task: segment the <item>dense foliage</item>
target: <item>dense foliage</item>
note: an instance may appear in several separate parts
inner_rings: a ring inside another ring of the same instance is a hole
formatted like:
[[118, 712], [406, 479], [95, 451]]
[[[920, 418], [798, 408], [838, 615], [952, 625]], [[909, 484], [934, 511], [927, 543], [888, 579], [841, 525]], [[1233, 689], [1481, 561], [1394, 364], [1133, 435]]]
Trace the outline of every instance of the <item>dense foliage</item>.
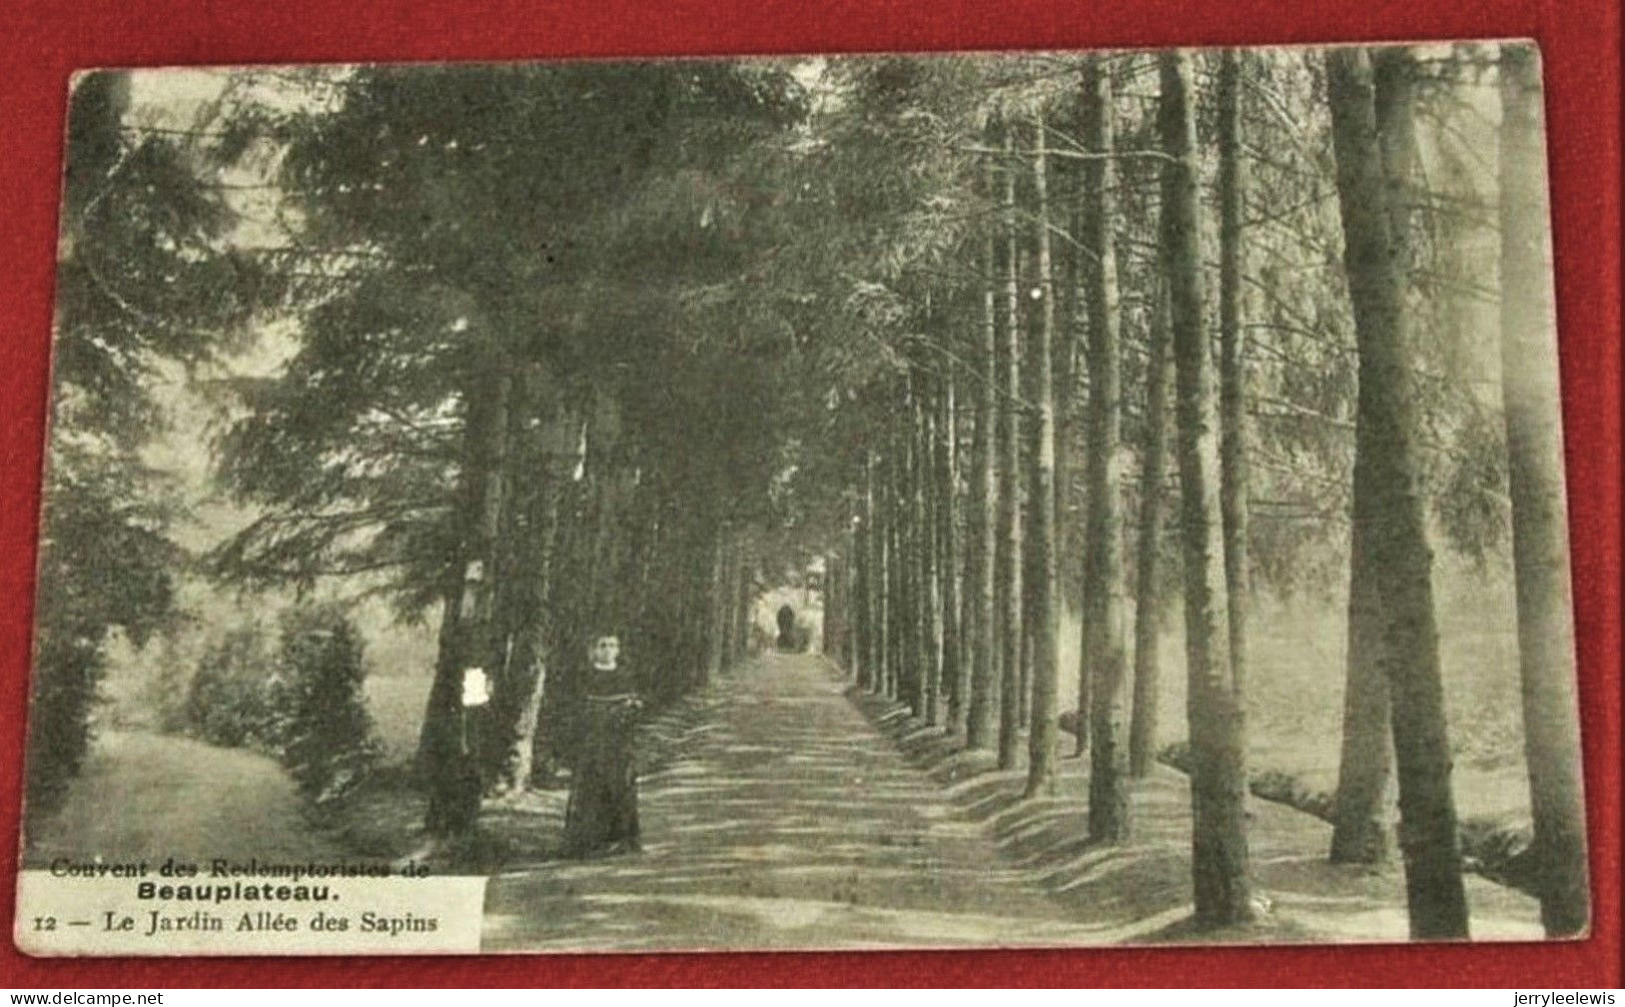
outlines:
[[379, 747], [362, 690], [365, 674], [362, 647], [356, 628], [340, 609], [330, 606], [289, 609], [280, 620], [280, 663], [289, 695], [286, 724], [283, 730], [280, 757], [306, 797], [319, 807], [342, 796], [367, 778], [379, 759]]
[[275, 640], [262, 624], [254, 621], [225, 631], [206, 646], [190, 681], [186, 705], [187, 726], [196, 736], [214, 745], [251, 748], [281, 760], [311, 804], [319, 807], [341, 796], [363, 781], [376, 763], [380, 753], [362, 688], [366, 672], [359, 634], [341, 608], [331, 605], [296, 605], [280, 613]]
[[185, 717], [190, 730], [204, 741], [227, 747], [246, 747], [274, 755], [281, 751], [289, 733], [294, 694], [264, 628], [255, 622], [226, 630], [205, 647], [189, 683]]
[[138, 644], [164, 625], [173, 612], [175, 582], [184, 560], [166, 533], [178, 504], [168, 482], [144, 460], [141, 450], [164, 426], [160, 389], [169, 366], [196, 366], [211, 357], [244, 323], [257, 294], [258, 271], [225, 240], [234, 216], [218, 192], [201, 182], [199, 156], [181, 134], [140, 129], [129, 118], [130, 78], [121, 72], [98, 72], [77, 77], [70, 102], [53, 376], [52, 435], [46, 463], [32, 722], [27, 759], [27, 800], [48, 807], [78, 768], [90, 741], [107, 634], [117, 627]]

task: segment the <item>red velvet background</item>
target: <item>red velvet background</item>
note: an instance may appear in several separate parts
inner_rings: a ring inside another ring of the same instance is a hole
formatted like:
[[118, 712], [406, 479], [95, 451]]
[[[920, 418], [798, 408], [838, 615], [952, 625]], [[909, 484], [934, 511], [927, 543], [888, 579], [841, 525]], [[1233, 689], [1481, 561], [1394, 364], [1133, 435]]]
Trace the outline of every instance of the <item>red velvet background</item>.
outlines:
[[15, 861], [65, 85], [71, 70], [91, 66], [383, 60], [498, 59], [557, 56], [1238, 44], [1524, 36], [1539, 39], [1545, 53], [1574, 567], [1596, 918], [1591, 940], [1563, 944], [980, 952], [327, 959], [42, 960], [25, 958], [0, 938], [0, 985], [164, 987], [195, 985], [889, 985], [896, 984], [1621, 986], [1620, 819], [1621, 804], [1620, 15], [1618, 0], [1329, 0], [1297, 4], [1241, 0], [870, 0], [665, 0], [430, 0], [229, 2], [225, 0], [0, 0], [0, 144], [0, 199], [0, 548], [0, 917], [11, 930]]

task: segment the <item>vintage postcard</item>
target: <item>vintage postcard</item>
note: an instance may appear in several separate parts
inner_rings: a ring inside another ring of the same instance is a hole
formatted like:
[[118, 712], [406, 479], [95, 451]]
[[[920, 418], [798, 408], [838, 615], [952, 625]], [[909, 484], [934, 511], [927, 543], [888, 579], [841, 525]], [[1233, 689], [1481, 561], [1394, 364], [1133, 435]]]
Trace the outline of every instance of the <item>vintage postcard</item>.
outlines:
[[32, 955], [353, 954], [1009, 947], [1576, 938], [1590, 929], [1539, 52], [1524, 41], [1405, 46], [90, 71], [72, 82], [15, 941]]

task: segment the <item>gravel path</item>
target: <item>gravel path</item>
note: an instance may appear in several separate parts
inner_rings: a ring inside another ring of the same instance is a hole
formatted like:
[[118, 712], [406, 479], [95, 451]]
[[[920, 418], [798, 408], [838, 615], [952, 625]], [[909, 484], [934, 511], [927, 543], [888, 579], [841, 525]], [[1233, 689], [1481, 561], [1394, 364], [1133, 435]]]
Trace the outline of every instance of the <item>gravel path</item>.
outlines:
[[559, 864], [493, 878], [487, 895], [486, 950], [809, 949], [1110, 943], [1131, 936], [1115, 928], [1079, 923], [1016, 870], [1003, 866], [988, 833], [952, 812], [941, 787], [906, 761], [854, 708], [822, 662], [811, 656], [770, 654], [731, 673], [709, 692], [710, 715], [693, 730], [674, 761], [641, 782], [645, 853], [580, 864]]

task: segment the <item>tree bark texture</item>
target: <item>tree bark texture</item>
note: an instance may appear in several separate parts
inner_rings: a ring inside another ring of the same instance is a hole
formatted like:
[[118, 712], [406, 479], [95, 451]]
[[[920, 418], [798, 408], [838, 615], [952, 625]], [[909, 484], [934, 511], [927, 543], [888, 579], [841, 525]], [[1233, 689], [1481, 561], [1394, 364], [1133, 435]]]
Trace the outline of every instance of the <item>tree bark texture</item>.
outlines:
[[507, 432], [507, 402], [512, 379], [500, 366], [477, 367], [471, 378], [460, 490], [464, 532], [461, 546], [452, 566], [434, 683], [431, 690], [419, 747], [429, 792], [424, 828], [432, 835], [444, 837], [465, 833], [475, 825], [483, 788], [480, 753], [482, 712], [471, 712], [460, 704], [464, 670], [489, 651], [489, 562], [501, 513], [502, 485], [501, 464]]
[[1171, 49], [1160, 54], [1161, 97], [1158, 123], [1167, 162], [1162, 175], [1162, 247], [1167, 263], [1176, 376], [1188, 681], [1187, 716], [1192, 754], [1193, 864], [1196, 920], [1203, 926], [1243, 923], [1253, 917], [1246, 817], [1245, 726], [1242, 695], [1237, 691], [1228, 654], [1228, 606], [1222, 550], [1222, 513], [1219, 489], [1219, 434], [1210, 337], [1206, 326], [1201, 255], [1199, 185], [1190, 54]]
[[946, 693], [945, 722], [950, 731], [963, 731], [963, 719], [969, 691], [969, 667], [965, 660], [964, 631], [961, 621], [959, 502], [959, 454], [957, 440], [957, 392], [955, 372], [951, 363], [942, 378], [938, 403], [938, 429], [935, 443], [937, 480], [936, 490], [936, 529], [940, 558], [938, 570], [942, 626], [942, 682]]
[[1037, 273], [1040, 317], [1030, 355], [1036, 397], [1033, 420], [1035, 445], [1032, 460], [1030, 541], [1033, 560], [1027, 589], [1033, 645], [1032, 701], [1030, 709], [1027, 796], [1053, 794], [1058, 748], [1058, 693], [1055, 465], [1056, 456], [1052, 361], [1055, 326], [1055, 288], [1049, 229], [1050, 207], [1045, 124], [1037, 122], [1033, 177], [1036, 216]]
[[[1121, 361], [1118, 278], [1114, 242], [1111, 162], [1103, 158], [1088, 161], [1083, 169], [1082, 243], [1087, 264], [1088, 364], [1090, 379], [1088, 446], [1086, 455], [1087, 503], [1084, 591], [1080, 680], [1092, 680], [1088, 706], [1079, 706], [1079, 715], [1090, 719], [1089, 836], [1099, 842], [1119, 842], [1127, 837], [1130, 825], [1126, 657], [1123, 636], [1125, 586], [1122, 541], [1121, 486], [1123, 466], [1121, 439]], [[1101, 57], [1086, 62], [1083, 81], [1083, 144], [1090, 153], [1109, 154], [1114, 150], [1111, 78]]]
[[1582, 936], [1589, 928], [1590, 908], [1575, 673], [1572, 612], [1562, 460], [1563, 454], [1545, 172], [1538, 51], [1530, 44], [1505, 44], [1500, 59], [1502, 112], [1500, 181], [1502, 378], [1508, 446], [1525, 749], [1533, 808], [1534, 844], [1543, 924], [1549, 937]]
[[1004, 139], [1007, 169], [1004, 176], [1005, 290], [1006, 313], [1002, 367], [1004, 371], [1001, 437], [1001, 481], [999, 497], [999, 588], [1002, 679], [997, 763], [1002, 770], [1017, 764], [1020, 740], [1022, 695], [1022, 564], [1020, 502], [1021, 354], [1021, 321], [1019, 279], [1020, 238], [1016, 212], [1016, 180], [1014, 170], [1014, 126], [1007, 125]]
[[1241, 51], [1229, 48], [1222, 53], [1218, 85], [1219, 124], [1220, 282], [1219, 296], [1221, 455], [1221, 492], [1232, 677], [1239, 692], [1245, 692], [1247, 672], [1247, 614], [1250, 603], [1248, 494], [1249, 490], [1245, 305], [1246, 237], [1243, 230], [1247, 177], [1241, 110], [1244, 65]]
[[[1389, 693], [1385, 669], [1382, 600], [1368, 536], [1361, 531], [1383, 518], [1374, 509], [1373, 466], [1357, 457], [1353, 472], [1347, 656], [1343, 731], [1330, 860], [1345, 863], [1382, 863], [1392, 855], [1393, 750]], [[1391, 196], [1387, 206], [1389, 243], [1402, 284], [1409, 285], [1411, 196], [1416, 162], [1416, 144], [1407, 113], [1394, 114], [1409, 98], [1408, 68], [1401, 49], [1380, 50], [1373, 65], [1373, 104], [1386, 183]]]
[[1149, 775], [1155, 763], [1160, 701], [1160, 636], [1162, 618], [1159, 569], [1168, 425], [1167, 406], [1172, 361], [1168, 298], [1165, 289], [1159, 294], [1152, 321], [1148, 353], [1136, 547], [1136, 597], [1133, 699], [1129, 738], [1130, 773], [1138, 779]]
[[[999, 715], [1000, 676], [996, 653], [997, 547], [999, 500], [997, 417], [999, 412], [998, 334], [995, 285], [997, 273], [995, 239], [989, 227], [983, 246], [984, 275], [982, 314], [978, 352], [979, 376], [974, 435], [975, 471], [973, 485], [975, 496], [971, 561], [968, 565], [976, 615], [970, 700], [967, 706], [966, 748], [984, 751], [994, 746]], [[993, 190], [990, 171], [988, 190]]]
[[[1444, 706], [1423, 497], [1418, 479], [1415, 383], [1408, 363], [1408, 325], [1403, 300], [1403, 267], [1396, 259], [1390, 216], [1393, 193], [1385, 173], [1377, 121], [1371, 61], [1365, 49], [1352, 47], [1328, 53], [1328, 84], [1345, 243], [1345, 262], [1354, 312], [1359, 359], [1359, 406], [1356, 436], [1356, 456], [1370, 466], [1372, 521], [1361, 529], [1369, 544], [1377, 592], [1382, 601], [1382, 655], [1389, 684], [1401, 819], [1401, 835], [1412, 936], [1417, 939], [1465, 938], [1468, 926], [1451, 781], [1451, 758]], [[1408, 115], [1409, 100], [1398, 100], [1388, 113]]]

